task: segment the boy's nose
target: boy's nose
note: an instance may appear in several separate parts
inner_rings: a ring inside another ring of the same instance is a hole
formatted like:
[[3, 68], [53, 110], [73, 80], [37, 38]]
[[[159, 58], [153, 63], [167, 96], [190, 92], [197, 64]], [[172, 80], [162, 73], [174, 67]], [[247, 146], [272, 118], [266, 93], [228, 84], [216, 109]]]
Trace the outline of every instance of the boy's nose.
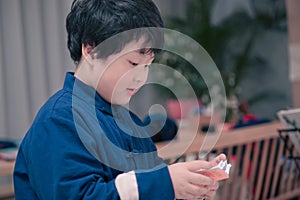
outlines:
[[142, 81], [139, 77], [135, 77], [134, 80], [134, 82], [141, 83]]
[[146, 78], [146, 75], [141, 74], [137, 75], [137, 74], [133, 77], [133, 81], [138, 84], [140, 84], [144, 82]]
[[144, 83], [147, 79], [148, 75], [148, 68], [143, 66], [136, 68], [133, 76], [133, 81], [137, 83], [138, 84]]

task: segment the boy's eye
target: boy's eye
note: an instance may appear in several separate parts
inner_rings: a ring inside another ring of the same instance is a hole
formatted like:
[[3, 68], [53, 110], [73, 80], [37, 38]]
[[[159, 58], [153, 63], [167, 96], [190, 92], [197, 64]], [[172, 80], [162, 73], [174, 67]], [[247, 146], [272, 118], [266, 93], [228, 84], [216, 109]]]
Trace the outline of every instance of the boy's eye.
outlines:
[[129, 62], [130, 64], [134, 66], [138, 66], [138, 63], [137, 63], [130, 61]]

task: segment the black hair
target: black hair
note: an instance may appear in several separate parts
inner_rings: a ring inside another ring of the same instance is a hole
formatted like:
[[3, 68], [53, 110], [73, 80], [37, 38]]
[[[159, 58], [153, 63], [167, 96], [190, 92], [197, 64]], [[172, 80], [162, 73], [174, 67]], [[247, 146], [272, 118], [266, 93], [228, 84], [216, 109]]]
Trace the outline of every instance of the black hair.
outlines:
[[[66, 27], [68, 35], [68, 47], [71, 57], [74, 62], [79, 62], [82, 55], [82, 44], [91, 46], [94, 48], [107, 39], [117, 34], [133, 29], [151, 27], [156, 27], [163, 28], [163, 22], [158, 9], [152, 1], [153, 0], [74, 0], [72, 5], [71, 10], [66, 19]], [[142, 36], [146, 36], [145, 40], [146, 43], [156, 47], [163, 45], [163, 32], [158, 36], [153, 34], [150, 28], [149, 31], [138, 31], [134, 32], [134, 35], [127, 36], [120, 41], [114, 44], [113, 48], [109, 48], [97, 55], [102, 58], [105, 58], [112, 54], [120, 52], [125, 45], [134, 40], [139, 40]], [[159, 48], [154, 48], [149, 50], [155, 53], [159, 52]]]

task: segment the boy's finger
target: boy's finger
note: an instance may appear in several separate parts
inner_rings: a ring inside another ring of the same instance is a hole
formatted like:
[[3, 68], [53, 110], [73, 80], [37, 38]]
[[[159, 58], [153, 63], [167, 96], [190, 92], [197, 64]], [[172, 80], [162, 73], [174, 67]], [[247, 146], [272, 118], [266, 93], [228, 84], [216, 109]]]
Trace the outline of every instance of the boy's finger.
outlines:
[[220, 161], [225, 160], [226, 160], [226, 155], [222, 153], [222, 154], [219, 155], [210, 161], [210, 162], [213, 166], [217, 165]]
[[201, 174], [195, 173], [193, 173], [189, 178], [189, 180], [191, 183], [200, 187], [204, 187], [208, 188], [212, 187], [213, 189], [217, 186], [214, 185], [216, 184], [214, 180], [207, 176]]
[[199, 170], [204, 169], [208, 169], [212, 167], [212, 164], [209, 162], [201, 160], [197, 160], [193, 161], [187, 162], [187, 168], [188, 170], [193, 172]]

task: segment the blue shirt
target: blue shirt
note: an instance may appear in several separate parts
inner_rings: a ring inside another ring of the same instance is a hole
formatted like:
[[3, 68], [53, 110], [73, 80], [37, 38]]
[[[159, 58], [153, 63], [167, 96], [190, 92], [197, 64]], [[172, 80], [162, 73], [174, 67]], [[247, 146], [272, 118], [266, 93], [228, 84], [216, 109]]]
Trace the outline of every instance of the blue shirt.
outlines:
[[14, 175], [15, 199], [41, 199], [120, 199], [115, 183], [117, 175], [134, 170], [140, 199], [174, 199], [174, 192], [168, 169], [161, 159], [157, 156], [156, 149], [145, 128], [138, 118], [123, 107], [109, 104], [92, 88], [75, 78], [72, 73], [67, 73], [63, 88], [51, 97], [39, 111], [21, 144], [15, 166]]

